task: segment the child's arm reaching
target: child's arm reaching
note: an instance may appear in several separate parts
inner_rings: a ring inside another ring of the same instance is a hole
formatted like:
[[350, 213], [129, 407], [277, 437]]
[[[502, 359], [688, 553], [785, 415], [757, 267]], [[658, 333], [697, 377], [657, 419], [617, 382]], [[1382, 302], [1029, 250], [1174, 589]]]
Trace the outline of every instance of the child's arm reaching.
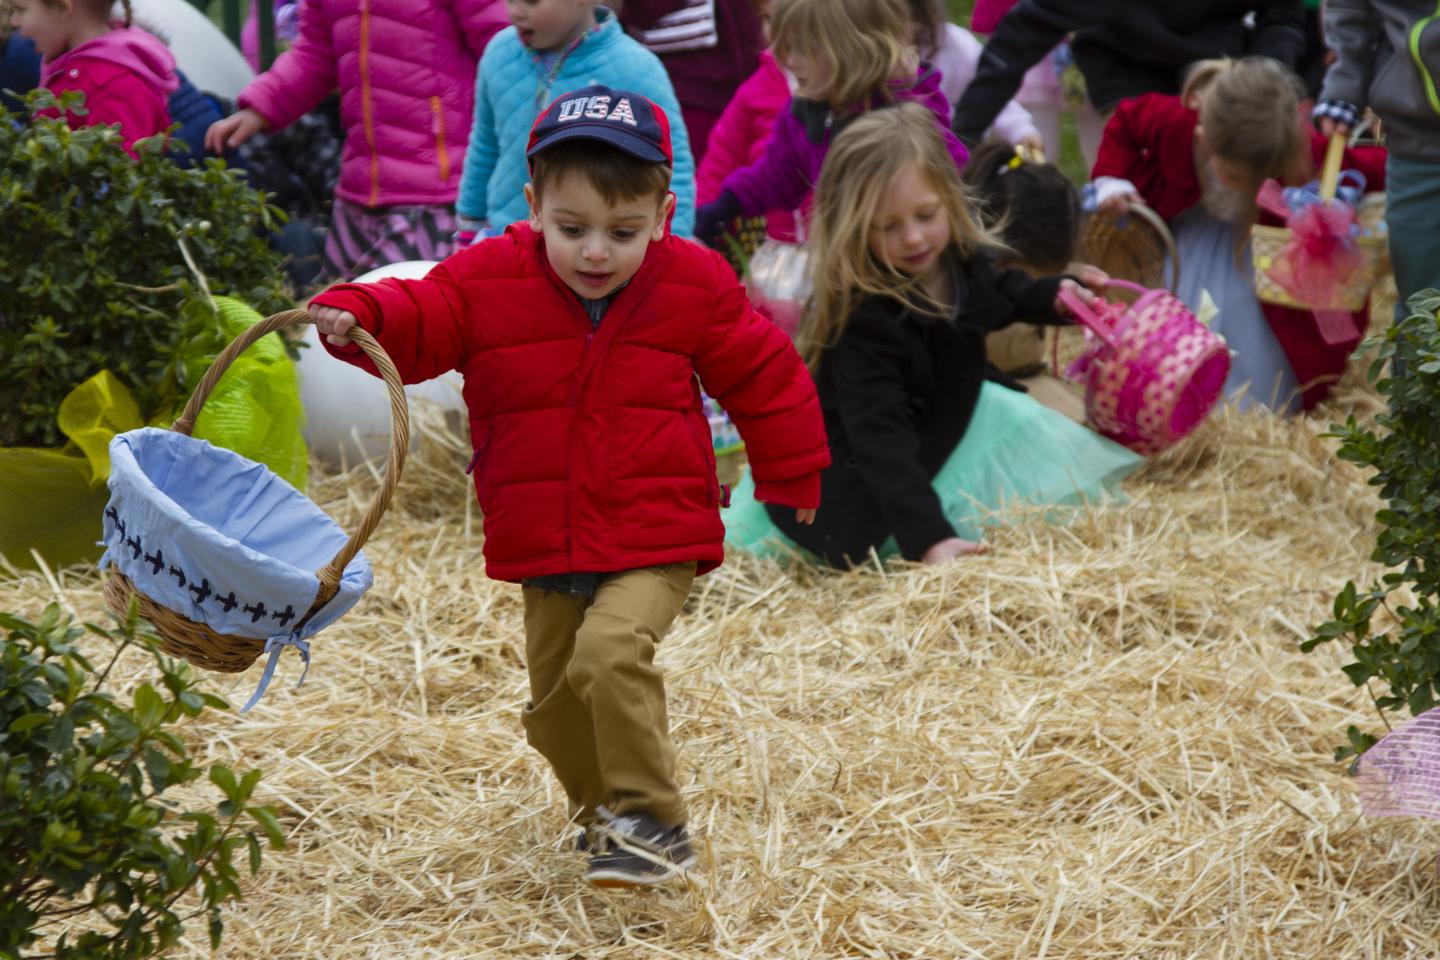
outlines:
[[407, 384], [425, 381], [462, 365], [469, 351], [474, 322], [467, 308], [467, 298], [474, 293], [463, 288], [464, 265], [456, 266], [467, 255], [442, 262], [421, 280], [386, 279], [375, 283], [345, 283], [330, 288], [313, 299], [307, 307], [328, 352], [377, 376], [379, 372], [347, 335], [353, 327], [360, 326], [378, 340]]
[[311, 4], [300, 17], [300, 32], [290, 49], [280, 55], [272, 66], [248, 85], [237, 98], [238, 112], [211, 125], [205, 140], [206, 149], [218, 155], [235, 148], [265, 128], [281, 129], [316, 106], [338, 85], [338, 62], [330, 43], [328, 19], [321, 14], [319, 4]]
[[718, 198], [696, 209], [694, 237], [711, 244], [718, 238], [726, 223], [738, 216], [754, 216], [773, 210], [790, 210], [798, 207], [812, 187], [802, 166], [805, 153], [803, 128], [788, 106], [777, 116], [774, 131], [763, 155], [753, 163], [735, 171], [725, 178]]
[[907, 410], [908, 398], [904, 372], [908, 352], [891, 305], [879, 306], [863, 304], [851, 315], [843, 336], [825, 355], [826, 375], [834, 389], [834, 398], [850, 449], [850, 463], [876, 498], [887, 527], [906, 560], [938, 562], [973, 551], [956, 533], [921, 461], [919, 433]]
[[1135, 101], [1123, 101], [1106, 124], [1092, 173], [1091, 188], [1099, 211], [1112, 216], [1121, 216], [1128, 212], [1130, 205], [1141, 199], [1133, 183], [1149, 160], [1148, 155], [1153, 146], [1153, 132], [1144, 128], [1144, 113]]
[[993, 289], [998, 294], [1003, 305], [998, 309], [979, 309], [975, 311], [977, 318], [990, 331], [998, 330], [1017, 322], [1047, 325], [1067, 325], [1073, 322], [1069, 308], [1061, 298], [1061, 291], [1067, 291], [1088, 306], [1096, 303], [1096, 293], [1102, 293], [1110, 280], [1106, 273], [1092, 266], [1080, 265], [1074, 275], [1041, 277], [1037, 278], [1017, 269], [997, 270], [987, 257], [970, 267], [977, 287]]
[[755, 482], [757, 500], [797, 507], [799, 522], [812, 523], [819, 501], [820, 473], [830, 462], [828, 443], [813, 381], [789, 339], [779, 328], [754, 311], [730, 268], [718, 254], [710, 253], [713, 277], [707, 287], [715, 292], [692, 360], [704, 388], [733, 419], [745, 443]]
[[496, 57], [492, 52], [497, 44], [491, 44], [486, 55], [482, 55], [476, 77], [474, 97], [474, 113], [468, 146], [463, 162], [461, 181], [456, 204], [457, 213], [463, 222], [460, 230], [470, 232], [470, 240], [488, 216], [488, 193], [489, 181], [498, 161], [498, 142], [493, 107], [489, 96], [495, 81], [493, 76]]
[[1323, 13], [1325, 36], [1336, 57], [1326, 72], [1320, 97], [1314, 112], [1322, 133], [1328, 137], [1336, 132], [1348, 133], [1368, 103], [1368, 95], [1373, 76], [1377, 43], [1383, 42], [1383, 26], [1370, 0], [1327, 0]]

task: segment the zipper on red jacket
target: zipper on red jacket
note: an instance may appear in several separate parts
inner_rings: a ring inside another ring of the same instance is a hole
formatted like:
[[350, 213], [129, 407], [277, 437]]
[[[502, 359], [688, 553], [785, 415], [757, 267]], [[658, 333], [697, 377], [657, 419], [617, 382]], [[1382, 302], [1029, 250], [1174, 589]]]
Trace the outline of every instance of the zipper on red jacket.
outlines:
[[585, 344], [580, 363], [573, 377], [569, 405], [573, 406], [577, 405], [581, 379], [581, 372], [584, 367], [585, 361], [594, 339], [595, 332], [593, 328], [585, 336]]
[[478, 480], [480, 475], [475, 472], [481, 467], [484, 456], [488, 449], [492, 434], [493, 426], [486, 434], [474, 450], [471, 458], [464, 471], [467, 475], [476, 474]]

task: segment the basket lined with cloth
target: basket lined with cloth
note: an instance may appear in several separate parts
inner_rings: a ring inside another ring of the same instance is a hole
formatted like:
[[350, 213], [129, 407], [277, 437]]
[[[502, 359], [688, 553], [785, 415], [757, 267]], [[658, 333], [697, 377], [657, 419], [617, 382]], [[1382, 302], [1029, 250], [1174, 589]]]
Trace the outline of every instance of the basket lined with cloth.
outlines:
[[309, 638], [349, 610], [374, 581], [369, 562], [360, 551], [388, 508], [408, 451], [408, 411], [399, 375], [376, 341], [361, 330], [350, 334], [382, 371], [392, 400], [392, 437], [389, 464], [380, 490], [354, 535], [349, 535], [302, 493], [265, 466], [190, 435], [196, 416], [225, 369], [240, 352], [266, 334], [310, 320], [305, 311], [293, 310], [267, 318], [232, 341], [201, 381], [172, 429], [142, 428], [117, 435], [111, 442], [110, 498], [104, 510], [102, 568], [108, 568], [105, 596], [110, 608], [123, 616], [134, 598], [140, 614], [153, 623], [164, 651], [207, 669], [236, 673], [247, 669], [263, 653], [270, 654], [259, 686], [244, 710], [249, 710], [265, 691], [283, 647], [294, 646], [309, 670]]

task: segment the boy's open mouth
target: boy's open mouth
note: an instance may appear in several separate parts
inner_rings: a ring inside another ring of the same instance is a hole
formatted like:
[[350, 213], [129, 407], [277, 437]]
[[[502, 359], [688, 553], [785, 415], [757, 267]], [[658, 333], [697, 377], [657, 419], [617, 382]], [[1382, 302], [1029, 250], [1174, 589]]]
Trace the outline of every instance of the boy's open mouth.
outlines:
[[581, 282], [587, 286], [593, 288], [599, 288], [605, 286], [610, 281], [613, 276], [613, 272], [601, 272], [577, 271], [577, 275]]

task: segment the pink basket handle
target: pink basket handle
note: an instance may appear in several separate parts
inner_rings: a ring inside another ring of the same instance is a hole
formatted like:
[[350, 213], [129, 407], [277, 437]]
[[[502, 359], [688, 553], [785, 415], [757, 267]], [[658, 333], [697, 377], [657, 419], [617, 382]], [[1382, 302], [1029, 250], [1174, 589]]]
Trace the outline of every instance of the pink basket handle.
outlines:
[[1141, 294], [1148, 292], [1149, 288], [1137, 283], [1131, 281], [1118, 278], [1110, 278], [1105, 286], [1112, 287], [1117, 287]]
[[1062, 285], [1058, 294], [1058, 298], [1076, 320], [1095, 334], [1112, 348], [1117, 346], [1110, 329], [1092, 309], [1073, 292]]

